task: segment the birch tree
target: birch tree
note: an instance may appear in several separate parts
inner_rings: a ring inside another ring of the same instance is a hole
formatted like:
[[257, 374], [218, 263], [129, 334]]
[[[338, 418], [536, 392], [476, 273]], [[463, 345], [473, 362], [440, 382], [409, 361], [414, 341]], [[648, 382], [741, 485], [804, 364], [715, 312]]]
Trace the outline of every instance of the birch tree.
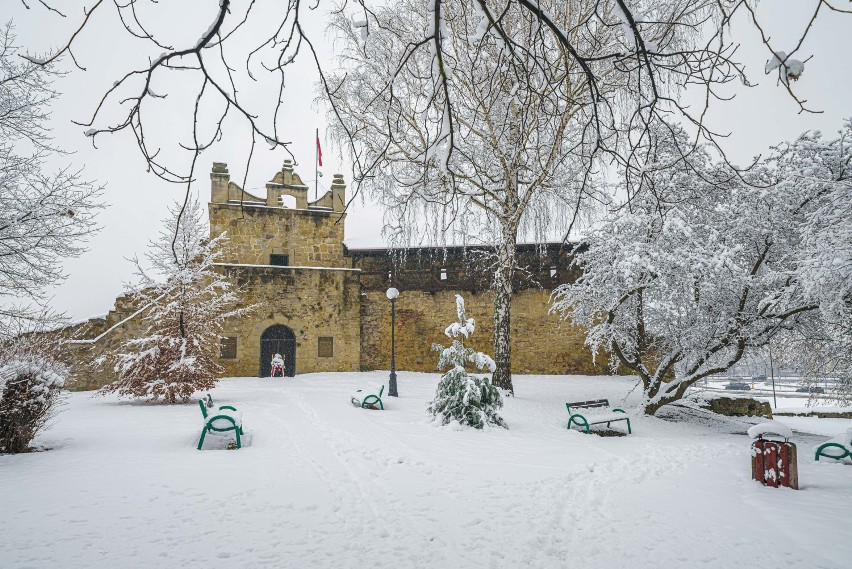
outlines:
[[[577, 157], [587, 151], [581, 127], [585, 107], [577, 101], [585, 98], [587, 85], [577, 82], [549, 62], [567, 55], [545, 38], [537, 37], [536, 21], [520, 12], [510, 14], [512, 42], [528, 46], [524, 55], [514, 54], [497, 35], [486, 33], [487, 23], [482, 14], [468, 13], [461, 4], [444, 7], [440, 13], [441, 42], [439, 48], [423, 36], [430, 34], [437, 14], [420, 1], [404, 0], [370, 12], [375, 24], [366, 41], [343, 13], [334, 20], [336, 30], [343, 39], [340, 71], [329, 79], [333, 85], [333, 132], [344, 141], [351, 129], [358, 163], [373, 163], [367, 186], [385, 209], [386, 231], [397, 244], [408, 245], [428, 233], [433, 244], [460, 243], [494, 245], [494, 271], [491, 280], [494, 293], [494, 384], [512, 392], [510, 323], [518, 237], [544, 237], [545, 231], [565, 233], [578, 212], [577, 202], [595, 196], [590, 187], [582, 188], [584, 171]], [[427, 41], [431, 49], [411, 49], [416, 40]], [[439, 69], [450, 70], [444, 78]]]

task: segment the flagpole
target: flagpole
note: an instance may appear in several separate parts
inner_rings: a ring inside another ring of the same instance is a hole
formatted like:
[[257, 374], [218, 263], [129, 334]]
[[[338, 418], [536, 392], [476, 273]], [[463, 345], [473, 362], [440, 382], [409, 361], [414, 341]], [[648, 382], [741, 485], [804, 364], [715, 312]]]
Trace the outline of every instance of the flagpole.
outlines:
[[316, 129], [315, 150], [315, 201], [318, 200], [318, 164], [319, 156], [318, 158], [319, 148], [319, 143], [318, 128]]

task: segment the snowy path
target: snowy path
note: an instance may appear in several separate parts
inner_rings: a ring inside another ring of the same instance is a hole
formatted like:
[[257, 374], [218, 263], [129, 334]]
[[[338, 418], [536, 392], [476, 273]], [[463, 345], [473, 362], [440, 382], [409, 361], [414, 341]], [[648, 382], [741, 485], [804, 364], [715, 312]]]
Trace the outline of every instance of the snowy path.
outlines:
[[604, 438], [566, 431], [565, 401], [604, 397], [618, 402], [633, 385], [625, 379], [574, 377], [516, 377], [518, 397], [508, 400], [504, 415], [511, 429], [480, 432], [434, 427], [424, 422], [423, 410], [434, 389], [436, 374], [400, 374], [400, 399], [386, 398], [386, 412], [361, 410], [347, 404], [347, 394], [363, 384], [384, 380], [384, 373], [367, 374], [312, 374], [286, 380], [229, 379], [212, 393], [219, 404], [231, 403], [241, 410], [253, 444], [239, 451], [195, 451], [200, 423], [197, 405], [162, 407], [73, 394], [68, 407], [41, 441], [53, 451], [0, 458], [0, 563], [3, 569], [41, 568], [226, 567], [401, 567], [662, 567], [848, 567], [852, 562], [852, 545], [848, 538], [848, 505], [852, 496], [852, 466], [813, 463], [809, 455], [814, 436], [801, 439], [799, 462], [802, 491], [766, 489], [750, 481], [748, 438], [739, 434], [749, 425], [738, 421], [636, 419], [630, 437]]

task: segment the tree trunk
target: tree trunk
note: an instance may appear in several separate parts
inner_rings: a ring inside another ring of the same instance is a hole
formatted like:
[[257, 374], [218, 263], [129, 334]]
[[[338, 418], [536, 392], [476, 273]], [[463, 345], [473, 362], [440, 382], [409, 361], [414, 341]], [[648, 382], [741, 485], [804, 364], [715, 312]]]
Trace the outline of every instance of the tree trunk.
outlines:
[[[645, 403], [643, 410], [646, 415], [654, 416], [657, 411], [668, 404], [681, 400], [686, 394], [687, 389], [704, 376], [700, 376], [687, 382], [682, 382], [675, 391], [661, 398], [653, 403]], [[649, 401], [659, 393], [659, 390], [664, 388], [664, 384], [657, 384], [657, 388], [652, 390], [648, 389], [645, 390], [646, 396], [646, 401]]]
[[513, 394], [513, 387], [511, 375], [511, 348], [510, 337], [511, 305], [513, 293], [513, 277], [515, 265], [516, 232], [510, 228], [504, 228], [503, 241], [498, 248], [498, 259], [494, 282], [495, 297], [494, 310], [494, 359], [496, 367], [493, 377], [493, 384]]
[[654, 416], [656, 412], [666, 404], [665, 402], [659, 402], [652, 404], [646, 404], [643, 410], [645, 415]]

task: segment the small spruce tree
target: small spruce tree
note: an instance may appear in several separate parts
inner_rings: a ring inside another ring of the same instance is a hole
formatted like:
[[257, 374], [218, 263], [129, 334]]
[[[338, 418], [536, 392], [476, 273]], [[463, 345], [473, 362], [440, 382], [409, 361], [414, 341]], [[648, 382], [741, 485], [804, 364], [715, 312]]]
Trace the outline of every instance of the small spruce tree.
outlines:
[[492, 358], [485, 354], [464, 346], [463, 338], [469, 338], [475, 328], [474, 318], [466, 318], [463, 297], [456, 295], [458, 321], [451, 324], [445, 329], [445, 334], [454, 340], [448, 348], [434, 343], [432, 349], [440, 353], [438, 370], [446, 370], [437, 387], [435, 398], [426, 411], [444, 426], [455, 420], [461, 424], [481, 429], [487, 425], [508, 427], [498, 412], [503, 405], [502, 396], [498, 388], [492, 384], [488, 377], [478, 377], [467, 374], [466, 366], [468, 362], [472, 363], [479, 369], [487, 368], [489, 372], [494, 372], [496, 366]]

